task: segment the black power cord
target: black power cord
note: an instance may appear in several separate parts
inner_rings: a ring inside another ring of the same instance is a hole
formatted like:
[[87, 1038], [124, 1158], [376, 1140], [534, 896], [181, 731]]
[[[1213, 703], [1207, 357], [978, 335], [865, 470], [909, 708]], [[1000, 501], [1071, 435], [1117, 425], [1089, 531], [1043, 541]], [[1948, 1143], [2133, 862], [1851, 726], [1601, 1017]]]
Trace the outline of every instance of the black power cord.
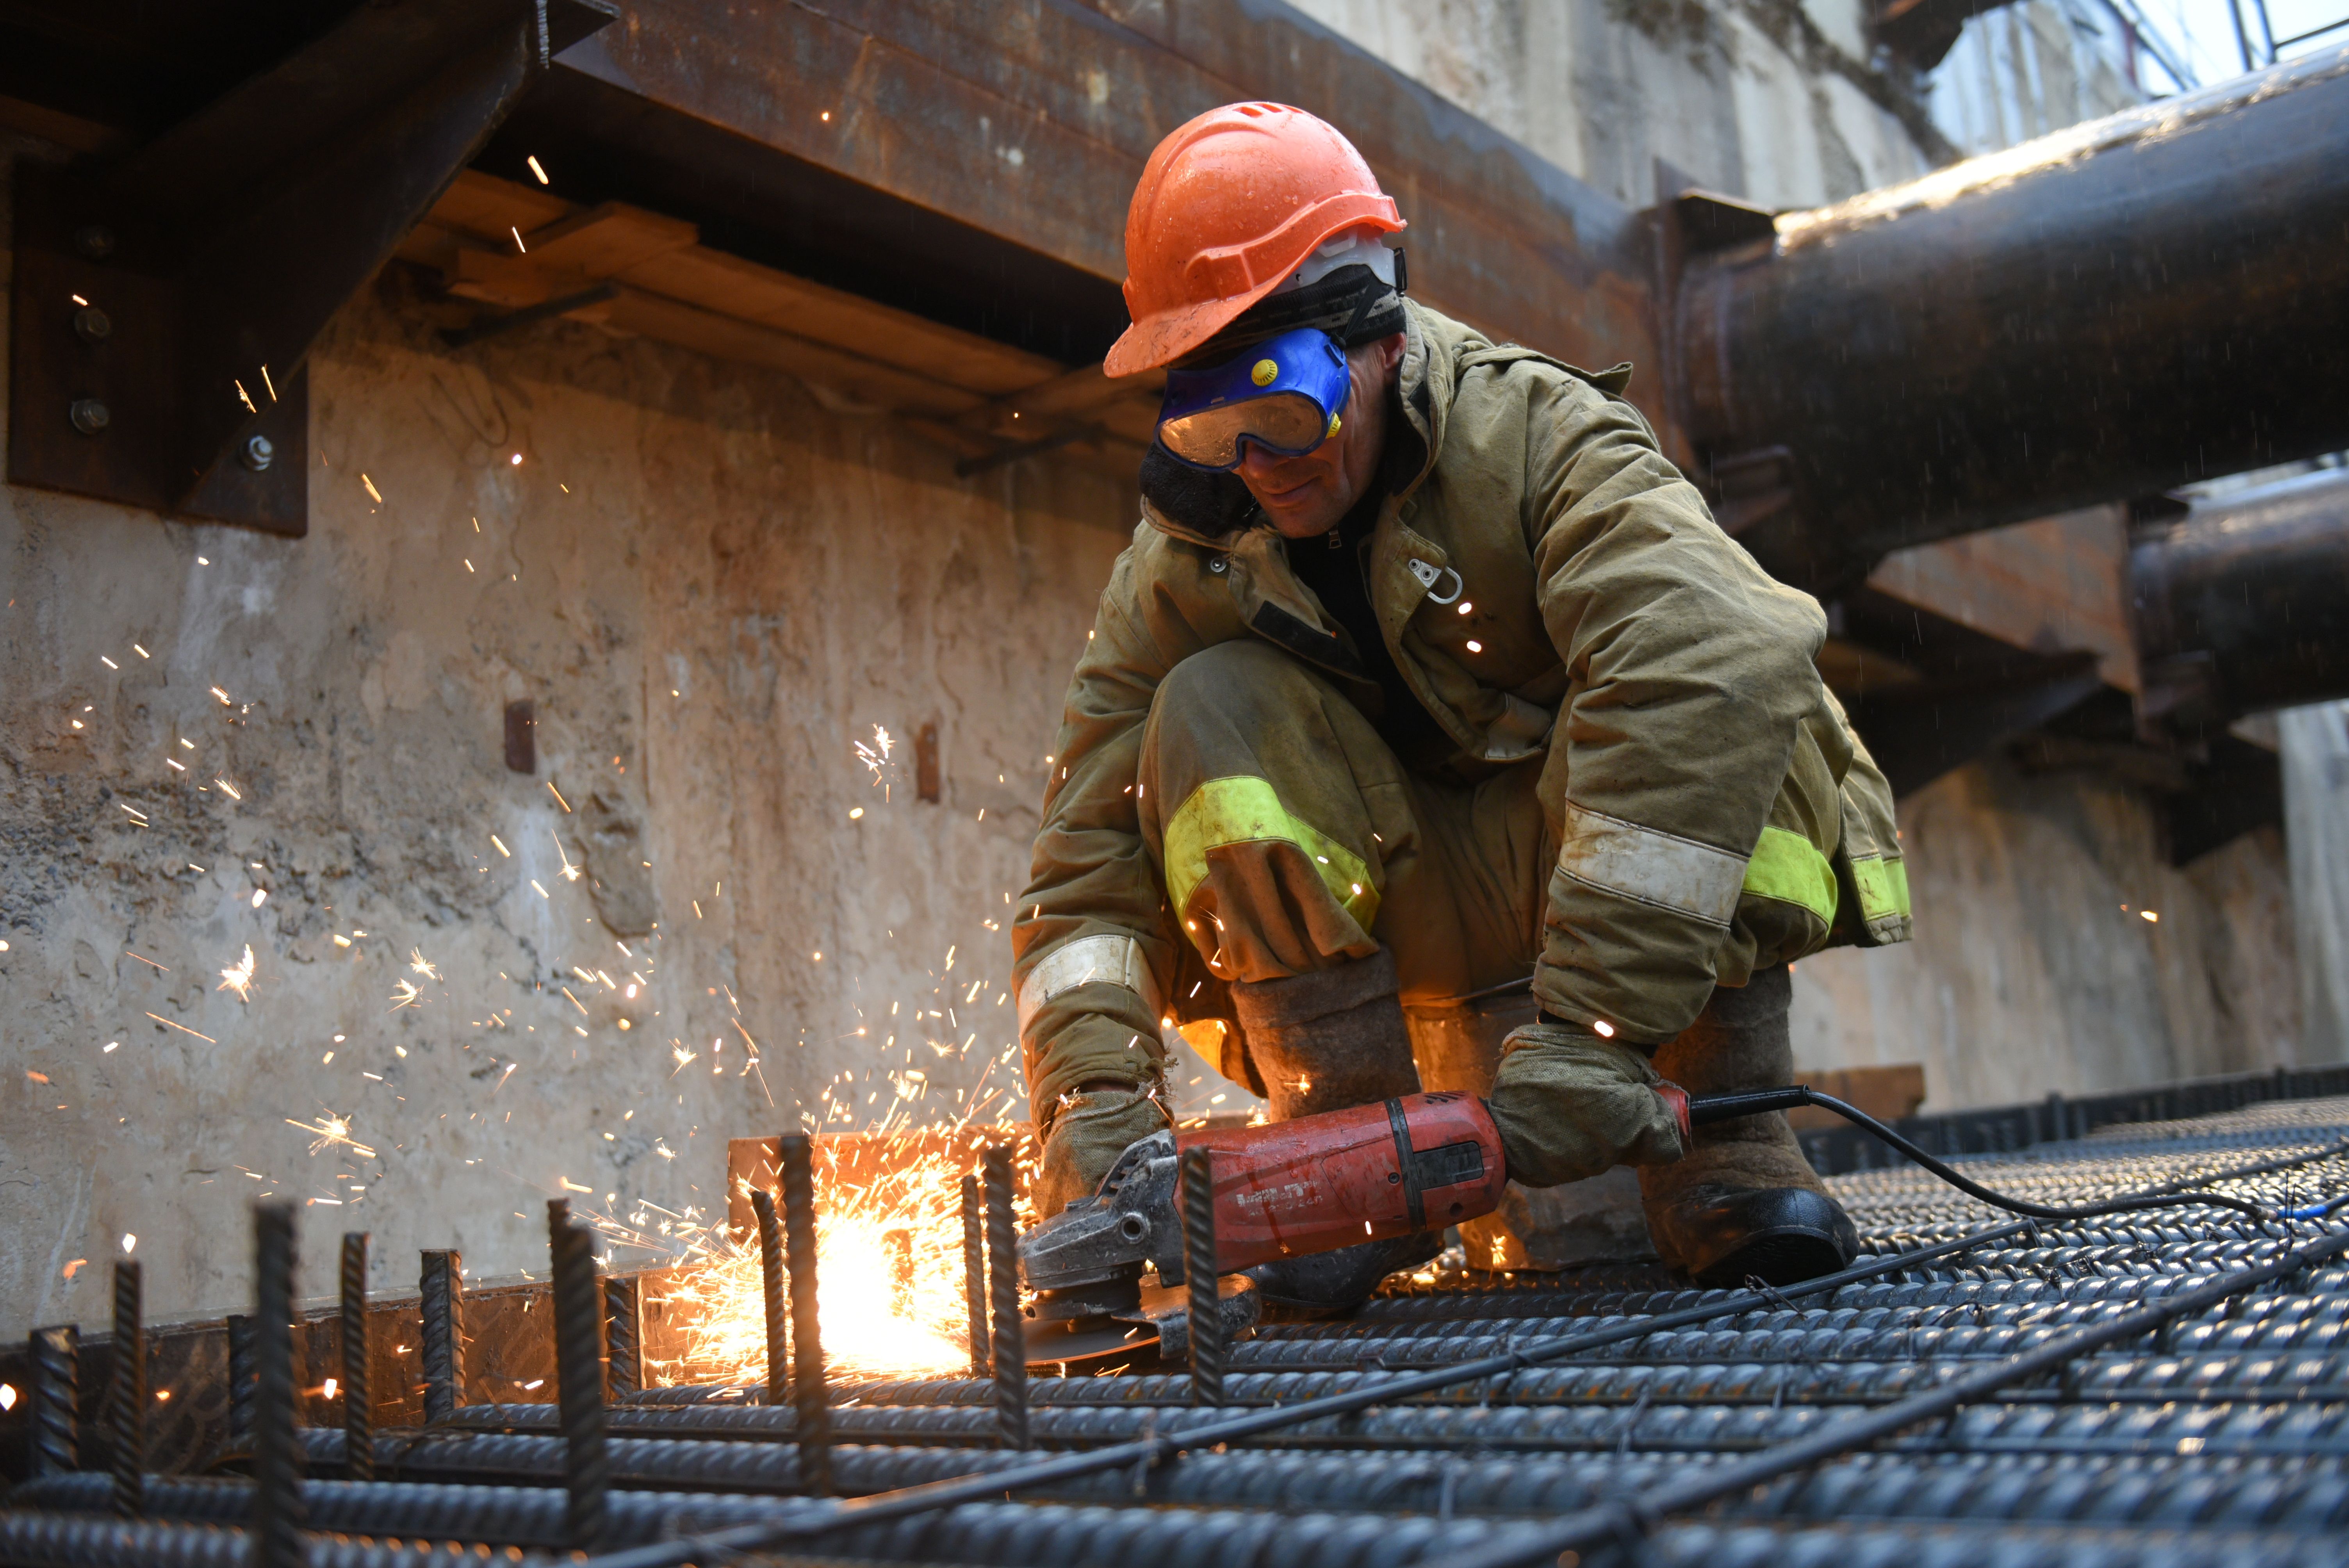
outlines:
[[1800, 1084], [1776, 1088], [1689, 1097], [1689, 1120], [1692, 1127], [1804, 1106], [1817, 1107], [1841, 1117], [1951, 1185], [1986, 1203], [2019, 1214], [2049, 1221], [2073, 1221], [2172, 1206], [2215, 1206], [2235, 1210], [2264, 1223], [2281, 1219], [2320, 1217], [2349, 1199], [2284, 1212], [2240, 1199], [2199, 1192], [2138, 1195], [2074, 1208], [2049, 1207], [2003, 1194], [1976, 1182], [1889, 1127], [1844, 1101]]

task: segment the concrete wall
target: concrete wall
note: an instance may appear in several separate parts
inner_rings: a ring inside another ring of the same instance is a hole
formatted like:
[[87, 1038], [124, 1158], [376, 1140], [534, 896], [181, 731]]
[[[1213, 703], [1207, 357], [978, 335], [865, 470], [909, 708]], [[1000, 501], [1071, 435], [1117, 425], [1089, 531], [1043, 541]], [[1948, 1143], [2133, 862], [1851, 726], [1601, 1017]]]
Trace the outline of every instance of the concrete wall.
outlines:
[[1902, 800], [1899, 813], [1917, 913], [1915, 941], [1889, 950], [1828, 952], [1796, 966], [1795, 1042], [1797, 1063], [1813, 1069], [1915, 1062], [1927, 1069], [1927, 1110], [2004, 1103], [2302, 1062], [2292, 914], [2282, 835], [2268, 828], [2241, 838], [2179, 871], [2166, 863], [2154, 811], [2145, 796], [2087, 772], [2028, 775], [1996, 758], [1948, 775]]
[[2335, 702], [2287, 710], [2277, 715], [2300, 964], [2303, 1060], [2315, 1064], [2349, 1061], [2349, 703]]
[[[460, 1245], [476, 1274], [543, 1269], [543, 1196], [616, 1214], [719, 1208], [723, 1138], [794, 1124], [838, 1074], [865, 1075], [838, 1096], [868, 1125], [892, 1102], [878, 1068], [923, 1069], [933, 1115], [980, 1081], [1019, 1099], [1013, 1037], [1001, 921], [1024, 880], [1061, 686], [1135, 511], [1123, 488], [1071, 465], [1033, 461], [960, 482], [947, 454], [884, 421], [829, 414], [789, 379], [579, 327], [541, 327], [460, 353], [439, 346], [422, 313], [365, 294], [342, 313], [312, 358], [312, 532], [300, 542], [180, 523], [51, 492], [0, 490], [0, 1336], [62, 1318], [103, 1322], [107, 1262], [133, 1233], [155, 1314], [236, 1307], [249, 1290], [246, 1202], [272, 1191], [305, 1200], [304, 1289], [330, 1290], [334, 1233], [372, 1227], [382, 1278], [412, 1281], [417, 1246]], [[903, 750], [886, 801], [853, 743], [938, 724], [944, 799], [919, 804]], [[505, 769], [503, 705], [526, 696], [539, 712], [537, 776]], [[314, 1142], [331, 1114], [372, 1154]], [[251, 946], [250, 1001], [220, 985]]]
[[1405, 5], [1391, 0], [1296, 0], [1297, 6], [1582, 179], [1638, 207], [1654, 200], [1659, 158], [1700, 185], [1776, 208], [1816, 205], [1922, 173], [1930, 161], [1903, 123], [1869, 94], [1889, 92], [1889, 83], [1868, 67], [1860, 0], [1446, 0]]

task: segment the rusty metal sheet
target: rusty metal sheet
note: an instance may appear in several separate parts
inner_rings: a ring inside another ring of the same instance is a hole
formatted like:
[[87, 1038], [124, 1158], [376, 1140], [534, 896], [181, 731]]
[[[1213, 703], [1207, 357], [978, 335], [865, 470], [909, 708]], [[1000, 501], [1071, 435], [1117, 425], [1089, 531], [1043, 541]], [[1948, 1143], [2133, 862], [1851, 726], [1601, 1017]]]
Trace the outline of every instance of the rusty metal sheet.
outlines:
[[[1577, 363], [1654, 362], [1643, 221], [1361, 49], [1284, 6], [1216, 0], [1174, 8], [1114, 0], [1011, 0], [980, 9], [932, 0], [815, 0], [788, 8], [739, 8], [716, 0], [647, 0], [619, 27], [569, 52], [561, 63], [736, 138], [747, 138], [1103, 279], [1122, 278], [1125, 205], [1149, 150], [1167, 130], [1217, 103], [1269, 97], [1324, 114], [1353, 137], [1410, 219], [1414, 291], [1437, 307]], [[1635, 394], [1661, 417], [1660, 379], [1635, 382]]]

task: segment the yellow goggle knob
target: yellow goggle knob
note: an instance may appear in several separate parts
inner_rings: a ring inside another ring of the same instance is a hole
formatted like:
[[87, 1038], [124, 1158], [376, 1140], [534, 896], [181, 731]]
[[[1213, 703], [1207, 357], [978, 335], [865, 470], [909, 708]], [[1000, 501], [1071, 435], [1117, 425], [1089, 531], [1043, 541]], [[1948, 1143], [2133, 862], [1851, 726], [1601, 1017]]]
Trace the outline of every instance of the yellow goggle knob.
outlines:
[[1334, 438], [1339, 431], [1342, 423], [1340, 416], [1333, 414], [1330, 418], [1328, 429], [1325, 435], [1325, 439]]
[[1278, 374], [1278, 367], [1275, 360], [1268, 358], [1256, 362], [1251, 371], [1251, 377], [1254, 384], [1261, 387], [1269, 385]]

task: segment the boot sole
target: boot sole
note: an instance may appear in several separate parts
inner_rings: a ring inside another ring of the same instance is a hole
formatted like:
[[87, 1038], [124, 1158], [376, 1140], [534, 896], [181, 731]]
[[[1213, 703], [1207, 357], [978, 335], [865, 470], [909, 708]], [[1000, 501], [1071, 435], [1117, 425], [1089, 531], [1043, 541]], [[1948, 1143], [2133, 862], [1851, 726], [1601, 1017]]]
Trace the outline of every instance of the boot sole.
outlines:
[[1744, 1284], [1749, 1277], [1756, 1277], [1774, 1286], [1795, 1284], [1835, 1272], [1846, 1266], [1845, 1254], [1831, 1237], [1808, 1228], [1765, 1232], [1748, 1240], [1734, 1250], [1692, 1275], [1698, 1284], [1710, 1288], [1733, 1288]]

